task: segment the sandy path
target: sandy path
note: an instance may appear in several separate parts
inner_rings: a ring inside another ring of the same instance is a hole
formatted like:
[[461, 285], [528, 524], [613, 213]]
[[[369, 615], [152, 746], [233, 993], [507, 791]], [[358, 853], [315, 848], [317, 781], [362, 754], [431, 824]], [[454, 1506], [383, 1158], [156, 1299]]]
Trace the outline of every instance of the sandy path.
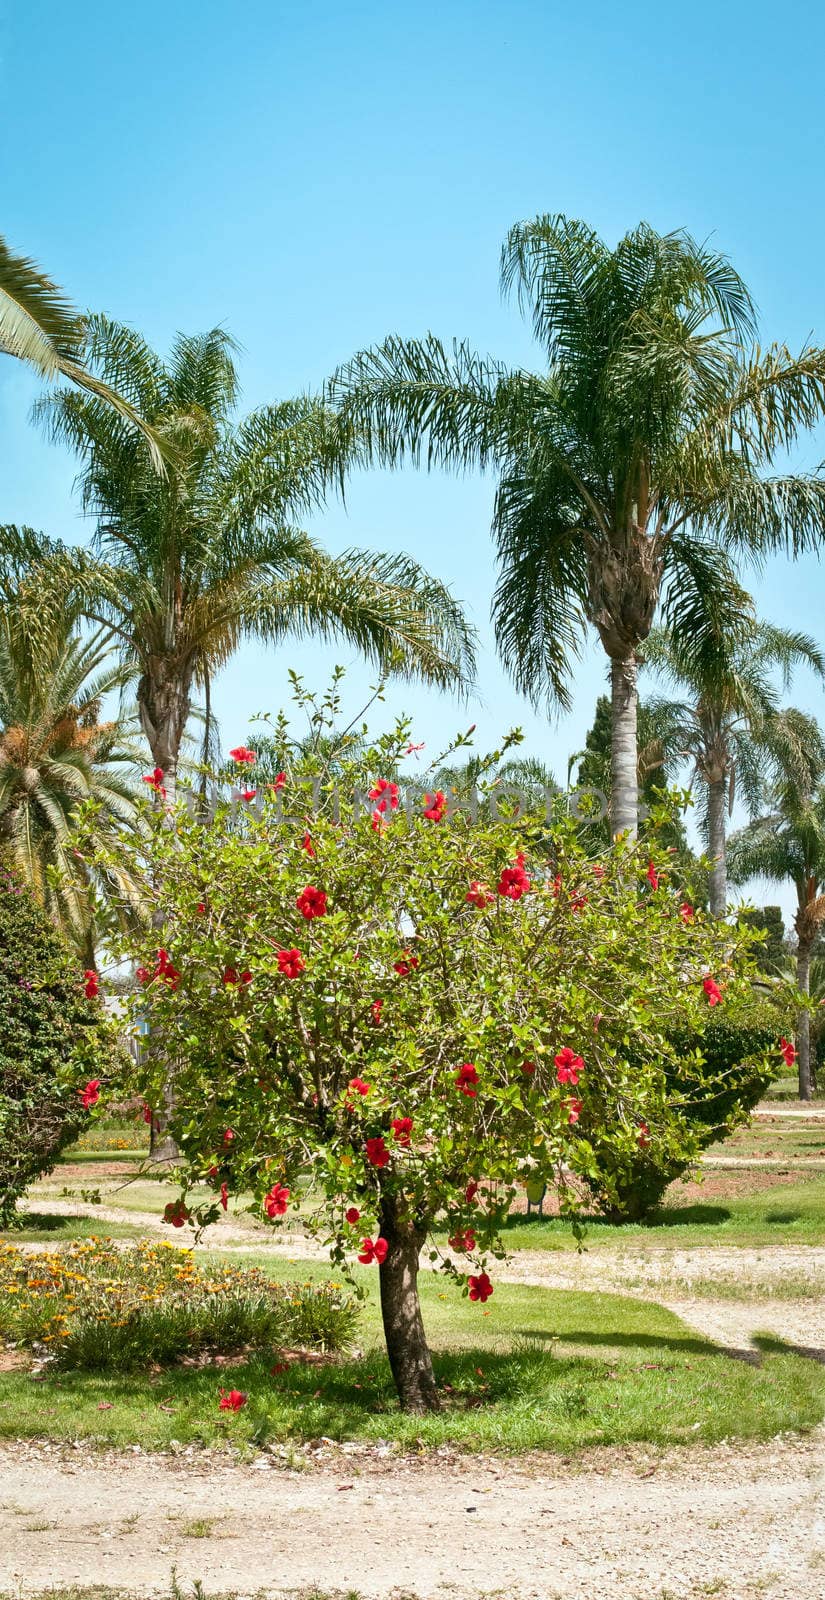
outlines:
[[[495, 1592], [513, 1600], [652, 1600], [711, 1595], [740, 1600], [821, 1600], [825, 1567], [825, 1444], [821, 1437], [733, 1451], [724, 1446], [682, 1453], [602, 1452], [578, 1468], [548, 1457], [400, 1462], [329, 1449], [308, 1473], [283, 1469], [264, 1455], [253, 1468], [194, 1453], [187, 1458], [104, 1455], [20, 1445], [0, 1448], [0, 1584], [23, 1595], [54, 1584], [101, 1584], [167, 1594], [172, 1565], [184, 1587], [200, 1577], [208, 1594], [234, 1589], [246, 1595], [263, 1586], [274, 1597], [311, 1584], [385, 1598], [396, 1588], [428, 1600], [475, 1600]], [[195, 1538], [186, 1529], [197, 1518], [210, 1525], [209, 1535]]]

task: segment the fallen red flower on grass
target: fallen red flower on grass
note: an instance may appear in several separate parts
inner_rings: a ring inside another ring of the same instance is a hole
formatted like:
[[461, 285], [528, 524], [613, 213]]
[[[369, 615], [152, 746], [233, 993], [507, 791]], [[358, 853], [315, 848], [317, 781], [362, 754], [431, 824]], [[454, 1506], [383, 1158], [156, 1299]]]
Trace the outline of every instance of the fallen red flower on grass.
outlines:
[[222, 1390], [220, 1392], [219, 1409], [223, 1411], [239, 1412], [247, 1403], [248, 1397], [246, 1393], [233, 1389], [227, 1392]]

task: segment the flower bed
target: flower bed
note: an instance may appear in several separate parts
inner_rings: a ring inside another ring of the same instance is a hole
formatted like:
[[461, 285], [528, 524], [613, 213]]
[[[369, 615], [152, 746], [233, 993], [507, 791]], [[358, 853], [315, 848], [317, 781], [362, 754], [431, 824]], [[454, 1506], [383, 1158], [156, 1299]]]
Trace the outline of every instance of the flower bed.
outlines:
[[96, 1238], [75, 1243], [64, 1251], [28, 1253], [8, 1244], [0, 1248], [0, 1340], [26, 1347], [45, 1347], [55, 1364], [65, 1368], [92, 1370], [126, 1370], [152, 1362], [165, 1366], [186, 1355], [225, 1354], [282, 1345], [334, 1351], [347, 1346], [358, 1318], [355, 1302], [336, 1285], [307, 1283], [275, 1284], [259, 1269], [228, 1266], [200, 1267], [191, 1250], [145, 1242], [123, 1248]]

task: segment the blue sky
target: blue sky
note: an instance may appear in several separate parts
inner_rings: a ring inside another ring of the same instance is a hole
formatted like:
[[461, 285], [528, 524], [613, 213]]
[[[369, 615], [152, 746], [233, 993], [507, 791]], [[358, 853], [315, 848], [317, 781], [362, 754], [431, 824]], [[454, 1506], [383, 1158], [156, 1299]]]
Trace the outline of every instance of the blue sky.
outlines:
[[[1, 229], [12, 244], [39, 259], [77, 301], [134, 323], [162, 350], [178, 329], [197, 331], [220, 322], [240, 341], [245, 408], [318, 385], [340, 359], [391, 331], [467, 336], [478, 348], [518, 364], [537, 359], [528, 331], [497, 293], [500, 241], [513, 220], [552, 210], [583, 217], [611, 241], [642, 218], [662, 231], [682, 225], [731, 254], [759, 304], [763, 340], [825, 340], [825, 221], [821, 149], [825, 16], [810, 4], [696, 3], [689, 9], [650, 4], [566, 6], [529, 0], [350, 5], [144, 0], [140, 7], [5, 0], [0, 9], [0, 82], [5, 128]], [[410, 473], [362, 475], [312, 528], [333, 550], [355, 543], [408, 551], [452, 584], [483, 634], [480, 699], [468, 713], [431, 692], [395, 687], [388, 704], [413, 715], [417, 736], [435, 748], [456, 728], [477, 719], [485, 746], [514, 723], [560, 776], [583, 739], [605, 671], [595, 646], [577, 671], [574, 711], [554, 724], [528, 710], [494, 660], [487, 617], [495, 573], [488, 534], [492, 483]], [[0, 366], [0, 515], [73, 540], [87, 536], [72, 490], [74, 463], [35, 431], [26, 418], [38, 384], [7, 360]], [[319, 686], [343, 651], [289, 646], [277, 653], [246, 649], [224, 673], [215, 698], [228, 744], [245, 735], [248, 716], [284, 703], [288, 664]], [[777, 560], [754, 585], [765, 614], [822, 636], [822, 580], [817, 557], [791, 567]], [[794, 699], [822, 713], [821, 694], [801, 676]], [[799, 450], [799, 464], [814, 466], [825, 451], [821, 438]], [[370, 677], [354, 662], [349, 692], [354, 706]]]

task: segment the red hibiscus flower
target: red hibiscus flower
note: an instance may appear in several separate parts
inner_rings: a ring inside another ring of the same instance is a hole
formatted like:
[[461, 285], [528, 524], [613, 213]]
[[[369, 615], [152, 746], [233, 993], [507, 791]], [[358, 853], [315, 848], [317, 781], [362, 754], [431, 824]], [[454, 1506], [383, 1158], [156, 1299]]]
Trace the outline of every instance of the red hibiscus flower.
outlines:
[[373, 1001], [370, 1008], [372, 1020], [375, 1025], [381, 1025], [383, 1002], [382, 998]]
[[798, 1053], [793, 1043], [782, 1036], [780, 1043], [780, 1048], [784, 1061], [788, 1067], [792, 1067], [797, 1059]]
[[688, 902], [683, 902], [680, 906], [679, 911], [679, 915], [684, 924], [688, 924], [694, 920], [695, 912], [693, 906]]
[[604, 866], [600, 864], [594, 864], [592, 867], [592, 872], [593, 876], [600, 880], [604, 878], [606, 870]]
[[485, 1272], [478, 1275], [469, 1275], [467, 1280], [469, 1288], [469, 1297], [471, 1301], [484, 1303], [493, 1294], [494, 1290], [488, 1274]]
[[554, 898], [558, 898], [562, 887], [562, 875], [559, 873], [554, 877], [551, 889]]
[[145, 984], [150, 981], [153, 975], [149, 969], [142, 965], [139, 965], [136, 969], [136, 977], [141, 984]]
[[348, 1224], [355, 1225], [360, 1219], [361, 1213], [356, 1207], [349, 1207], [345, 1213], [345, 1219]]
[[163, 1219], [164, 1223], [169, 1224], [177, 1228], [183, 1227], [190, 1217], [190, 1213], [181, 1199], [167, 1203], [164, 1209]]
[[584, 910], [588, 903], [588, 897], [581, 894], [576, 894], [571, 896], [570, 905], [571, 911], [578, 913]]
[[220, 1190], [220, 1203], [225, 1212], [228, 1206], [228, 1186], [226, 1182], [222, 1182]]
[[349, 1090], [364, 1097], [369, 1094], [371, 1085], [359, 1077], [355, 1077], [349, 1081], [348, 1086]]
[[575, 1087], [578, 1082], [580, 1074], [584, 1069], [583, 1059], [568, 1046], [562, 1049], [554, 1058], [557, 1074], [557, 1080], [560, 1085], [569, 1084]]
[[82, 1106], [86, 1109], [89, 1109], [99, 1101], [100, 1078], [88, 1081], [82, 1090], [78, 1090]]
[[475, 1180], [471, 1180], [466, 1186], [464, 1194], [465, 1201], [468, 1205], [473, 1204], [479, 1188], [479, 1183]]
[[227, 1392], [222, 1390], [220, 1392], [219, 1409], [223, 1411], [239, 1412], [247, 1403], [248, 1397], [246, 1393], [233, 1389]]
[[154, 976], [165, 982], [173, 991], [177, 989], [180, 979], [180, 972], [174, 966], [165, 949], [159, 949], [157, 956], [157, 964]]
[[196, 913], [201, 916], [205, 915], [207, 911], [207, 906], [205, 902], [201, 901], [196, 905]]
[[425, 805], [422, 816], [427, 820], [438, 822], [443, 821], [447, 808], [447, 800], [445, 794], [439, 790], [431, 796], [428, 792], [424, 797]]
[[277, 951], [277, 957], [279, 972], [283, 975], [291, 979], [295, 978], [305, 970], [305, 963], [299, 949], [293, 948], [291, 949], [281, 949]]
[[478, 909], [483, 909], [492, 902], [493, 897], [485, 884], [474, 879], [465, 897], [466, 901]]
[[384, 814], [388, 808], [393, 811], [397, 809], [399, 804], [399, 788], [397, 783], [381, 778], [369, 792], [369, 799], [376, 802], [375, 809], [377, 813]]
[[712, 1007], [722, 1002], [722, 994], [716, 982], [712, 977], [708, 975], [703, 980], [703, 988], [708, 1001], [709, 1006]]
[[382, 1135], [366, 1139], [365, 1149], [368, 1162], [378, 1169], [386, 1167], [390, 1160], [390, 1153]]
[[148, 786], [156, 793], [165, 798], [166, 794], [166, 790], [163, 784], [164, 770], [156, 766], [151, 773], [143, 775], [142, 780]]
[[264, 1198], [264, 1209], [267, 1215], [271, 1219], [285, 1214], [287, 1210], [290, 1196], [290, 1189], [276, 1183]]
[[256, 753], [243, 745], [241, 745], [230, 750], [229, 754], [231, 759], [238, 765], [254, 765], [257, 759]]
[[230, 1127], [225, 1129], [222, 1139], [222, 1143], [225, 1145], [232, 1143], [236, 1137], [234, 1130]]
[[457, 1252], [462, 1253], [470, 1253], [476, 1248], [476, 1240], [475, 1235], [471, 1229], [467, 1229], [457, 1232], [448, 1238], [448, 1242], [451, 1248]]
[[475, 1098], [477, 1094], [476, 1086], [479, 1081], [479, 1072], [473, 1063], [463, 1063], [455, 1077], [454, 1082], [461, 1093], [470, 1098]]
[[287, 781], [287, 777], [286, 773], [282, 771], [277, 774], [273, 783], [268, 786], [270, 790], [279, 791], [285, 787]]
[[521, 852], [517, 857], [515, 865], [503, 869], [497, 887], [498, 895], [518, 901], [531, 888], [531, 881], [524, 867], [524, 856]]
[[413, 1120], [409, 1117], [399, 1117], [391, 1120], [391, 1127], [396, 1141], [400, 1146], [408, 1147], [411, 1141], [410, 1138], [413, 1125]]
[[84, 992], [87, 999], [96, 998], [99, 994], [99, 979], [96, 971], [92, 969], [87, 969], [83, 972], [85, 981]]
[[148, 1103], [144, 1102], [142, 1108], [142, 1118], [145, 1123], [151, 1126], [153, 1118], [153, 1112], [151, 1107]]
[[526, 1061], [521, 1064], [521, 1071], [525, 1076], [530, 1077], [534, 1075], [536, 1070], [535, 1062], [531, 1061]]
[[645, 1149], [649, 1147], [651, 1143], [651, 1136], [648, 1124], [644, 1120], [638, 1125], [637, 1136], [637, 1143], [641, 1149]]
[[572, 1126], [578, 1123], [583, 1107], [583, 1102], [577, 1098], [569, 1098], [565, 1103], [568, 1114], [568, 1124]]
[[425, 742], [415, 743], [410, 742], [407, 746], [405, 751], [405, 755], [416, 754], [425, 748]]
[[308, 856], [314, 858], [316, 853], [313, 847], [310, 834], [306, 832], [303, 837], [302, 844], [302, 849]]
[[359, 1252], [358, 1259], [362, 1264], [381, 1264], [386, 1258], [388, 1251], [388, 1242], [380, 1236], [374, 1241], [368, 1238], [363, 1239], [361, 1251]]
[[397, 974], [402, 977], [408, 976], [415, 969], [419, 966], [419, 957], [412, 955], [409, 951], [405, 951], [400, 959], [394, 963], [394, 969]]
[[257, 788], [246, 788], [240, 792], [240, 797], [244, 802], [248, 803], [255, 799], [257, 792]]
[[297, 909], [306, 920], [310, 920], [327, 915], [327, 898], [325, 892], [312, 885], [307, 885], [297, 897], [296, 902]]
[[252, 975], [250, 969], [245, 969], [240, 972], [233, 967], [228, 967], [224, 969], [222, 981], [225, 986], [247, 986], [252, 980]]
[[652, 890], [656, 891], [659, 887], [660, 880], [653, 861], [651, 860], [648, 865], [646, 876]]

